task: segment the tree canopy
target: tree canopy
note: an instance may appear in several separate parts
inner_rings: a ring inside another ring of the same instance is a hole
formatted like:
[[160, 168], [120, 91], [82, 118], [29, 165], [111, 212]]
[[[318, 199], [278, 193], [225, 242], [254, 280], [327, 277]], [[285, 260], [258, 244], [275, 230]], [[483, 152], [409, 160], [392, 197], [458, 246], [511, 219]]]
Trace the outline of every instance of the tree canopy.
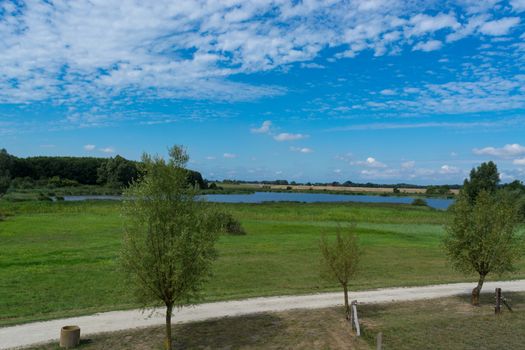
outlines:
[[[0, 152], [0, 177], [6, 177], [10, 179], [27, 179], [31, 180], [54, 179], [54, 183], [69, 183], [66, 180], [72, 181], [84, 185], [100, 185], [118, 188], [125, 187], [138, 177], [140, 170], [140, 162], [128, 160], [119, 155], [109, 158], [87, 157], [43, 157], [43, 156], [23, 158], [16, 157], [10, 154], [3, 148]], [[187, 170], [187, 181], [194, 186], [197, 183], [200, 188], [205, 189], [207, 185], [199, 172]]]
[[471, 202], [473, 202], [481, 191], [486, 191], [490, 193], [495, 193], [497, 189], [500, 182], [500, 175], [498, 171], [497, 167], [495, 163], [491, 161], [487, 162], [488, 163], [483, 163], [479, 166], [477, 168], [473, 168], [470, 173], [470, 178], [464, 180], [463, 190], [468, 197]]

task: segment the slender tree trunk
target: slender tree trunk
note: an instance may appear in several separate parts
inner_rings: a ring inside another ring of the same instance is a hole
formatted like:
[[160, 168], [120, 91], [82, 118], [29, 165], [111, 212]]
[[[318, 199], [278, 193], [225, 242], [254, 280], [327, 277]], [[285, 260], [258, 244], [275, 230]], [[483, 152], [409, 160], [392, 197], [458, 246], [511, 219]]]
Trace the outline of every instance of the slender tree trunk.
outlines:
[[346, 318], [349, 319], [350, 319], [350, 308], [348, 300], [348, 288], [346, 284], [344, 286], [343, 284], [344, 294], [345, 310], [346, 314]]
[[172, 350], [172, 333], [171, 322], [173, 307], [173, 305], [166, 305], [166, 330], [165, 349], [168, 350]]
[[480, 274], [478, 282], [478, 285], [472, 290], [471, 303], [471, 304], [475, 306], [479, 306], [480, 302], [480, 292], [484, 283], [485, 275]]

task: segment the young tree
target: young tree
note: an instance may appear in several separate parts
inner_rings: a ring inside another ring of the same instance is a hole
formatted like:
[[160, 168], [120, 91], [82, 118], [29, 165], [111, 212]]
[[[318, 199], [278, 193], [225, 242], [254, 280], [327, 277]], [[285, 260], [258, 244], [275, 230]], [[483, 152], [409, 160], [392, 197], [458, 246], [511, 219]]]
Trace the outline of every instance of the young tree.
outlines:
[[341, 227], [337, 231], [335, 242], [331, 242], [323, 235], [320, 242], [321, 258], [321, 276], [329, 281], [336, 281], [343, 287], [344, 293], [344, 298], [346, 317], [349, 318], [350, 314], [350, 308], [348, 300], [348, 284], [350, 280], [354, 275], [358, 266], [360, 254], [357, 237], [353, 231], [353, 226], [346, 232], [342, 232]]
[[191, 303], [197, 299], [205, 281], [210, 274], [212, 262], [216, 256], [214, 245], [217, 239], [216, 220], [206, 203], [197, 199], [195, 189], [188, 185], [185, 166], [188, 160], [187, 154], [182, 147], [176, 146], [170, 149], [170, 158], [168, 162], [157, 156], [144, 155], [142, 177], [132, 183], [125, 193], [122, 210], [125, 221], [124, 227], [125, 231], [122, 255], [122, 265], [131, 278], [136, 293], [144, 307], [154, 304], [163, 304], [166, 308], [166, 349], [172, 349], [171, 320], [174, 307], [180, 307]]
[[499, 274], [513, 270], [515, 262], [521, 252], [521, 241], [517, 233], [519, 218], [518, 210], [511, 197], [504, 193], [492, 194], [483, 189], [477, 196], [473, 204], [465, 190], [461, 192], [451, 210], [453, 215], [452, 220], [446, 227], [446, 234], [444, 240], [444, 245], [448, 255], [455, 268], [464, 273], [477, 273], [479, 277], [477, 286], [473, 289], [471, 301], [473, 305], [479, 305], [479, 296], [486, 276], [492, 272]]

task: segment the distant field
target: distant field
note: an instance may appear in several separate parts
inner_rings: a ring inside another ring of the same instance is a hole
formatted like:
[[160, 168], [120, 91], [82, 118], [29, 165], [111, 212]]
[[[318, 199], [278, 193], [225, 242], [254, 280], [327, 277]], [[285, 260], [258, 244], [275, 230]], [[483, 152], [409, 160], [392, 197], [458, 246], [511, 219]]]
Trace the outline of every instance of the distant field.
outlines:
[[[447, 219], [447, 212], [406, 205], [347, 203], [267, 203], [263, 204], [224, 204], [220, 206], [241, 220], [248, 233], [246, 236], [222, 236], [218, 242], [219, 257], [214, 266], [215, 275], [206, 288], [204, 299], [208, 301], [283, 294], [304, 294], [338, 289], [336, 285], [323, 281], [319, 276], [319, 262], [318, 242], [321, 234], [333, 235], [338, 225], [345, 227], [353, 222], [357, 223], [359, 238], [365, 251], [359, 276], [352, 282], [351, 289], [359, 290], [391, 286], [403, 286], [462, 281], [465, 277], [452, 271], [441, 249], [442, 225]], [[122, 231], [117, 202], [0, 202], [0, 211], [8, 214], [6, 221], [0, 222], [0, 324], [9, 324], [110, 310], [136, 307], [133, 297], [119, 270], [117, 261]], [[525, 278], [525, 266], [522, 262], [518, 273], [510, 277]]]
[[[220, 186], [226, 189], [239, 189], [243, 188], [257, 190], [269, 189], [272, 190], [286, 190], [290, 188], [294, 191], [321, 191], [340, 192], [357, 193], [380, 194], [394, 194], [394, 187], [363, 187], [341, 186], [318, 186], [314, 185], [310, 186], [302, 185], [270, 185], [250, 183], [245, 183], [237, 185], [235, 184], [228, 184], [220, 183]], [[400, 187], [398, 191], [402, 194], [426, 194], [426, 188], [404, 188]], [[449, 190], [454, 196], [460, 192], [456, 189]]]

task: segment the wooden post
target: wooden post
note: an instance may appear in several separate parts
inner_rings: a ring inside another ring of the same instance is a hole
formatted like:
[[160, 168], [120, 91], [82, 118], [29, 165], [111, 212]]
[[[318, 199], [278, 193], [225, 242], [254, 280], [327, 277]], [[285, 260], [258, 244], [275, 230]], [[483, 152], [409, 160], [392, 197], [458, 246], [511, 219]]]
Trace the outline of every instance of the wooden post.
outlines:
[[501, 312], [501, 288], [496, 288], [495, 291], [496, 304], [495, 307], [495, 314], [500, 314]]
[[358, 317], [357, 312], [357, 301], [355, 300], [351, 302], [352, 313], [353, 319], [356, 330], [356, 335], [359, 336], [360, 336], [360, 329]]
[[376, 343], [376, 350], [382, 350], [382, 334], [383, 336], [382, 332], [380, 332], [377, 334]]

